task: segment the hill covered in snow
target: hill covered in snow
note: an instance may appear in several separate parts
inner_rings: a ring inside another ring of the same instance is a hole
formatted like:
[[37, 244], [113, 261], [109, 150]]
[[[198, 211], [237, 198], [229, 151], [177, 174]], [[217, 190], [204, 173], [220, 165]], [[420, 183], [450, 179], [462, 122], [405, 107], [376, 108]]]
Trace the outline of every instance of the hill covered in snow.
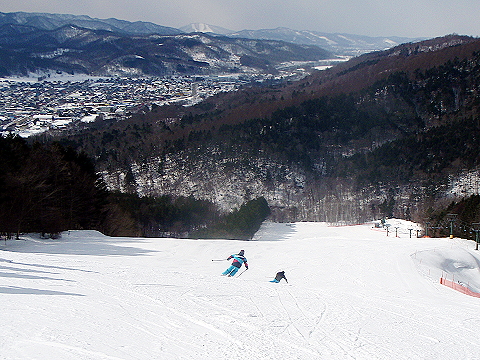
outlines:
[[261, 39], [280, 40], [300, 44], [311, 45], [315, 45], [339, 55], [350, 56], [357, 56], [361, 54], [388, 49], [401, 44], [420, 41], [425, 39], [417, 38], [410, 38], [393, 36], [389, 37], [373, 37], [361, 35], [336, 33], [329, 33], [307, 30], [296, 30], [283, 27], [279, 27], [274, 29], [244, 30], [228, 34], [228, 36], [235, 37]]
[[372, 51], [383, 50], [403, 43], [420, 41], [422, 38], [411, 38], [394, 36], [374, 37], [356, 34], [330, 33], [314, 31], [307, 29], [302, 30], [279, 27], [272, 29], [262, 29], [252, 30], [246, 29], [235, 31], [210, 24], [195, 22], [178, 29], [143, 21], [137, 21], [133, 22], [112, 18], [105, 19], [93, 18], [86, 15], [58, 14], [18, 12], [6, 13], [0, 12], [0, 27], [5, 26], [19, 25], [25, 28], [32, 27], [41, 30], [53, 30], [70, 25], [92, 30], [104, 30], [127, 35], [177, 35], [196, 32], [224, 35], [234, 38], [240, 38], [274, 40], [289, 42], [301, 45], [314, 45], [339, 55], [355, 56]]
[[[0, 331], [0, 359], [62, 359], [231, 359], [342, 359], [479, 359], [480, 351], [476, 337], [480, 323], [480, 299], [463, 294], [440, 284], [439, 276], [467, 284], [474, 290], [480, 290], [480, 255], [475, 251], [473, 242], [461, 239], [410, 238], [410, 229], [415, 234], [416, 224], [390, 219], [390, 233], [371, 224], [337, 227], [322, 223], [265, 223], [252, 241], [111, 238], [94, 231], [72, 231], [55, 240], [44, 240], [32, 235], [0, 243]], [[250, 268], [238, 277], [228, 278], [219, 275], [229, 264], [224, 258], [245, 249]], [[285, 270], [288, 281], [277, 284], [269, 282], [279, 270]]]

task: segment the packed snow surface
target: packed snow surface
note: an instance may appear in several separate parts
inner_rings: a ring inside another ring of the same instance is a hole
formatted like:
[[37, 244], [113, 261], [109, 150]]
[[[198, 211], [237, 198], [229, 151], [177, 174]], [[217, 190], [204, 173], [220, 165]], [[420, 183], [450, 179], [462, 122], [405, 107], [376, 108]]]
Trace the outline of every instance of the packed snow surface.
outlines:
[[[0, 241], [0, 359], [96, 360], [221, 359], [358, 359], [406, 359], [480, 359], [480, 299], [460, 293], [439, 283], [440, 275], [468, 285], [474, 291], [480, 291], [479, 252], [474, 250], [475, 242], [459, 239], [410, 238], [410, 230], [416, 225], [392, 219], [389, 234], [371, 224], [337, 227], [322, 223], [264, 224], [253, 241], [112, 238], [93, 231], [72, 231], [55, 240], [45, 240], [32, 235], [18, 240]], [[228, 278], [219, 274], [231, 264], [224, 259], [243, 248], [250, 267], [238, 277]], [[277, 284], [269, 282], [279, 270], [284, 270], [289, 284], [283, 280]]]

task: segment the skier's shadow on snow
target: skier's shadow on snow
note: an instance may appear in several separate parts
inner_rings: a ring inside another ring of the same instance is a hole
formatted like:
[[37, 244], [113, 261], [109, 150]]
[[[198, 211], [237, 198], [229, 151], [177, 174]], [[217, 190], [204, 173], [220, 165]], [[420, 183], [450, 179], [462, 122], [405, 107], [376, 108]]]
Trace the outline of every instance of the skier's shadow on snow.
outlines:
[[[72, 270], [90, 273], [99, 273], [91, 270], [79, 269], [68, 267], [51, 265], [37, 264], [32, 264], [23, 262], [19, 262], [11, 260], [7, 260], [0, 257], [0, 270], [5, 270], [22, 271], [22, 273], [52, 274], [56, 274], [59, 272], [56, 270]], [[30, 267], [34, 268], [20, 268], [24, 266]], [[19, 267], [12, 267], [17, 266]]]
[[[8, 278], [12, 278], [32, 280], [45, 280], [64, 281], [68, 281], [73, 282], [73, 280], [60, 279], [55, 277], [58, 273], [42, 271], [33, 270], [28, 268], [14, 267], [6, 267], [0, 265], [0, 277]], [[34, 267], [39, 266], [34, 264], [23, 264], [30, 267]], [[46, 276], [46, 274], [51, 274], [50, 276]]]
[[61, 295], [82, 296], [86, 296], [81, 294], [64, 292], [51, 290], [46, 290], [31, 288], [26, 288], [14, 286], [8, 286], [4, 287], [0, 287], [0, 293], [7, 294], [18, 294], [41, 295]]
[[[48, 265], [19, 262], [0, 258], [0, 278], [22, 279], [31, 280], [43, 280], [61, 283], [62, 282], [67, 282], [74, 283], [76, 280], [67, 279], [62, 276], [55, 277], [62, 274], [61, 270], [87, 272], [93, 273], [94, 271]], [[7, 294], [21, 294], [44, 295], [62, 295], [85, 296], [81, 294], [58, 291], [52, 290], [48, 290], [15, 286], [4, 286], [0, 288], [0, 293]]]
[[144, 249], [139, 247], [127, 246], [123, 246], [122, 243], [130, 243], [135, 242], [140, 243], [144, 240], [140, 238], [133, 240], [130, 238], [114, 238], [106, 236], [88, 237], [84, 237], [80, 234], [77, 235], [63, 236], [61, 238], [53, 240], [43, 240], [40, 242], [32, 242], [26, 246], [7, 246], [1, 250], [22, 253], [56, 254], [79, 255], [114, 256], [140, 256], [147, 255], [157, 251]]

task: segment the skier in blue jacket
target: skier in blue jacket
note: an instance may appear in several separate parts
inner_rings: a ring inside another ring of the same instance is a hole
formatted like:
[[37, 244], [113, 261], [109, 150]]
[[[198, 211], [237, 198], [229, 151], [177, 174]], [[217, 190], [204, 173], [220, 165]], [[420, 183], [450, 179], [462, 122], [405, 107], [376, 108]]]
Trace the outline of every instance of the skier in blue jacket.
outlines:
[[244, 250], [242, 250], [237, 254], [233, 254], [228, 257], [227, 260], [233, 259], [233, 261], [230, 267], [223, 272], [222, 275], [227, 275], [230, 277], [234, 276], [238, 271], [242, 265], [243, 264], [244, 264], [246, 269], [248, 269], [248, 264], [247, 260], [244, 256]]

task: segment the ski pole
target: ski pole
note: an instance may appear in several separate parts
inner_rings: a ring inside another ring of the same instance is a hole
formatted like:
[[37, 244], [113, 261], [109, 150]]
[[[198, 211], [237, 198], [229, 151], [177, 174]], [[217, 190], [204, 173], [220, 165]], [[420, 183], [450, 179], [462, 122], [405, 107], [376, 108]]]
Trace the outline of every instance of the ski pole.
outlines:
[[244, 272], [248, 270], [249, 269], [246, 269], [240, 273], [237, 277], [240, 277]]
[[227, 259], [213, 259], [210, 261], [224, 261]]

